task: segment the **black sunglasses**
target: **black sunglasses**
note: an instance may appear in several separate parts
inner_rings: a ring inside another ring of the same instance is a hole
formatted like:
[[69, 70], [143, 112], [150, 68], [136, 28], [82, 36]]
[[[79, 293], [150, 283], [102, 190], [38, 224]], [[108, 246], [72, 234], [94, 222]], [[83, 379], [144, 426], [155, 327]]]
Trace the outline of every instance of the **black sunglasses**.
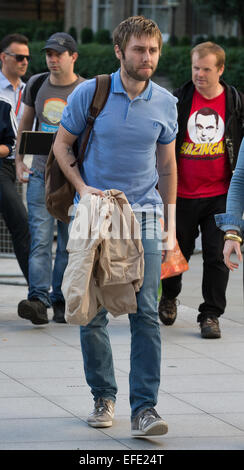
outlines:
[[5, 54], [11, 56], [15, 58], [17, 62], [21, 62], [25, 59], [27, 59], [28, 63], [30, 60], [30, 55], [26, 55], [18, 54], [7, 52], [5, 50]]

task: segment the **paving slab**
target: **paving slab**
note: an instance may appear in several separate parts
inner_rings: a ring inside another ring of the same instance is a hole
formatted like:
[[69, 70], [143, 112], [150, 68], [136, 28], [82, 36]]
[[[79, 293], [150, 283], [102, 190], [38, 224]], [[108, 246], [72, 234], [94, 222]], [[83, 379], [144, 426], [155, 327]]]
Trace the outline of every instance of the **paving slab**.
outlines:
[[80, 349], [79, 328], [71, 325], [58, 325], [52, 322], [52, 310], [48, 310], [50, 323], [44, 327], [36, 327], [26, 320], [20, 319], [17, 314], [17, 303], [27, 296], [27, 287], [14, 257], [0, 257], [0, 450], [92, 450], [131, 451], [204, 450], [244, 450], [244, 314], [242, 294], [242, 271], [231, 273], [227, 293], [227, 309], [220, 321], [222, 337], [216, 340], [207, 340], [200, 337], [199, 326], [196, 321], [198, 305], [202, 302], [201, 293], [202, 257], [200, 249], [191, 259], [189, 271], [184, 274], [177, 320], [171, 328], [160, 324], [162, 340], [162, 372], [157, 411], [168, 421], [169, 431], [167, 435], [155, 438], [132, 438], [130, 432], [130, 409], [128, 396], [129, 388], [128, 384], [130, 353], [130, 335], [128, 318], [124, 316], [115, 319], [110, 315], [109, 329], [114, 356], [116, 377], [119, 390], [114, 424], [112, 428], [99, 430], [87, 427], [86, 418], [94, 403], [84, 377], [83, 363]]

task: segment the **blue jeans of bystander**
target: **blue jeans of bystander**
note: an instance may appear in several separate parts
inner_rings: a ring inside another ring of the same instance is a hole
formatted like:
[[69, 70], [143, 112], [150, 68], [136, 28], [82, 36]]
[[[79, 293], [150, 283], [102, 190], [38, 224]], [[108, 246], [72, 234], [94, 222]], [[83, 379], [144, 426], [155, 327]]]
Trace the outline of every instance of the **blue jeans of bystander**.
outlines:
[[[57, 246], [54, 267], [52, 267], [52, 248], [54, 233], [54, 223], [55, 219], [50, 215], [45, 206], [45, 188], [44, 173], [32, 168], [33, 173], [29, 177], [27, 192], [27, 198], [29, 223], [31, 238], [31, 245], [29, 261], [29, 288], [28, 299], [37, 298], [43, 302], [48, 308], [53, 303], [59, 301], [65, 302], [63, 296], [61, 289], [63, 274], [67, 264], [68, 256], [66, 249], [68, 238], [68, 225], [57, 220]], [[52, 290], [51, 294], [48, 293], [52, 284]]]

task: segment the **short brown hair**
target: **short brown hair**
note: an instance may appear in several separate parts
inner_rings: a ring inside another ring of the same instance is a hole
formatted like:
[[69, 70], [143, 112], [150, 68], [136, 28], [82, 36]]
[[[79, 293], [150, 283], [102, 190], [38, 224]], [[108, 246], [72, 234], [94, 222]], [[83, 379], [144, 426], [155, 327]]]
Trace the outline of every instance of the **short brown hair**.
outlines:
[[214, 54], [216, 57], [216, 65], [218, 69], [222, 67], [225, 63], [225, 56], [226, 58], [225, 52], [223, 48], [217, 44], [209, 41], [198, 44], [191, 51], [191, 59], [194, 53], [198, 54], [200, 58], [202, 58], [209, 54]]
[[118, 46], [122, 53], [124, 53], [126, 46], [132, 35], [133, 35], [139, 38], [143, 35], [152, 36], [157, 37], [158, 41], [160, 53], [162, 48], [163, 43], [162, 38], [162, 34], [157, 25], [153, 20], [147, 19], [143, 16], [132, 16], [121, 22], [115, 29], [113, 33], [113, 44]]

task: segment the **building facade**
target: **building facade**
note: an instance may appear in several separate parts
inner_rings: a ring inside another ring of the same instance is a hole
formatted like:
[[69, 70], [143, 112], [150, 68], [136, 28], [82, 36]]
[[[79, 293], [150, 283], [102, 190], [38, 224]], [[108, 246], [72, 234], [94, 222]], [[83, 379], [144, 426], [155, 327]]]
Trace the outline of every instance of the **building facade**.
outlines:
[[33, 0], [0, 0], [0, 19], [17, 20], [25, 19], [26, 21], [33, 20], [53, 21], [62, 19], [64, 16], [64, 12], [65, 0], [41, 0], [37, 1]]
[[166, 41], [170, 36], [175, 35], [179, 38], [186, 36], [193, 38], [200, 35], [211, 35], [237, 36], [238, 32], [236, 22], [225, 24], [218, 18], [214, 15], [209, 16], [195, 3], [191, 0], [65, 0], [65, 28], [75, 27], [79, 36], [80, 31], [85, 27], [89, 27], [95, 32], [100, 29], [107, 29], [112, 32], [118, 23], [129, 16], [134, 15], [143, 15], [156, 21]]
[[207, 15], [201, 7], [192, 0], [35, 0], [0, 0], [0, 20], [11, 19], [16, 20], [21, 19], [26, 21], [35, 20], [52, 21], [64, 19], [64, 30], [69, 31], [71, 27], [75, 27], [77, 34], [77, 38], [80, 38], [80, 31], [86, 27], [91, 28], [95, 32], [100, 29], [108, 29], [111, 33], [118, 23], [129, 16], [142, 14], [155, 20], [159, 26], [165, 41], [169, 36], [176, 35], [179, 39], [186, 35], [190, 38], [201, 35], [211, 35], [238, 36], [238, 30], [236, 22], [224, 23], [214, 15]]

